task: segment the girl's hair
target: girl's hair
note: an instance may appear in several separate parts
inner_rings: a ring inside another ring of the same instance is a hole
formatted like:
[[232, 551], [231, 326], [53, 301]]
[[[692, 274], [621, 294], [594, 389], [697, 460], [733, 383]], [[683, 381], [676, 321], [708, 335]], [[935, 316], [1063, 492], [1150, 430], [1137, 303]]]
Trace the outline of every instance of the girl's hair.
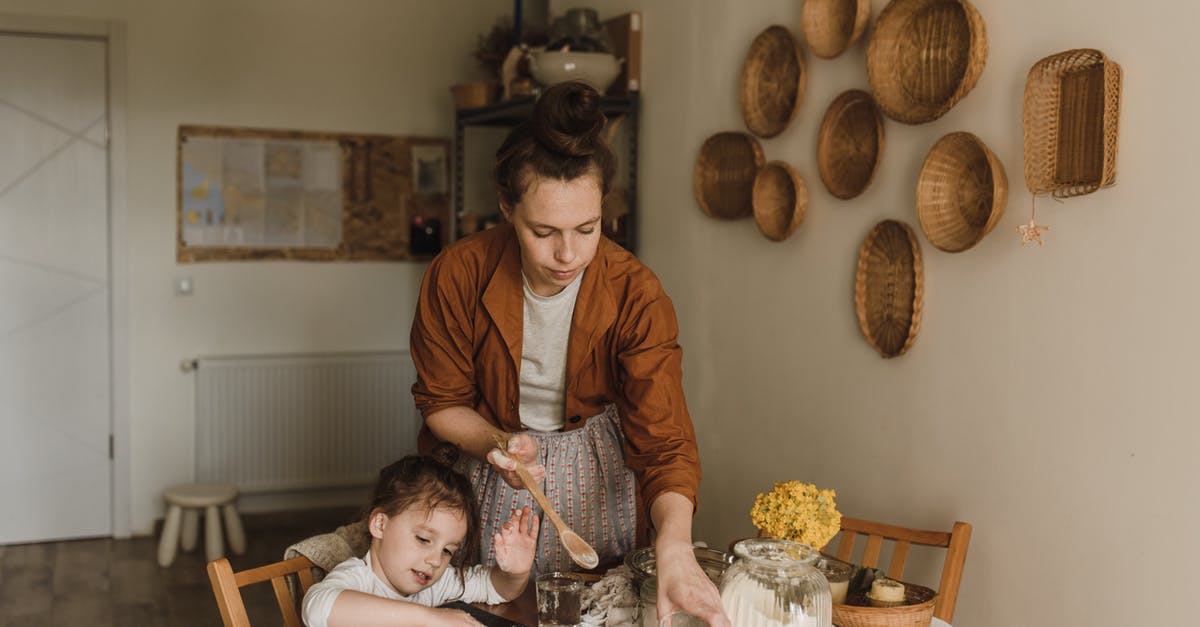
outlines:
[[600, 109], [600, 96], [595, 89], [581, 82], [567, 82], [554, 85], [545, 90], [534, 106], [530, 120], [521, 123], [512, 130], [497, 151], [493, 174], [497, 191], [502, 201], [513, 208], [521, 199], [528, 187], [527, 173], [568, 182], [588, 174], [595, 174], [599, 180], [602, 196], [609, 192], [616, 169], [615, 156], [601, 134], [607, 121]]
[[461, 578], [463, 565], [476, 563], [480, 537], [479, 513], [473, 489], [468, 479], [451, 466], [457, 457], [457, 448], [447, 446], [435, 451], [433, 456], [409, 455], [381, 469], [377, 482], [365, 515], [368, 520], [375, 511], [381, 511], [390, 518], [412, 507], [418, 507], [432, 511], [438, 508], [446, 508], [460, 511], [467, 520], [467, 533], [461, 546], [451, 559], [451, 564], [457, 567]]

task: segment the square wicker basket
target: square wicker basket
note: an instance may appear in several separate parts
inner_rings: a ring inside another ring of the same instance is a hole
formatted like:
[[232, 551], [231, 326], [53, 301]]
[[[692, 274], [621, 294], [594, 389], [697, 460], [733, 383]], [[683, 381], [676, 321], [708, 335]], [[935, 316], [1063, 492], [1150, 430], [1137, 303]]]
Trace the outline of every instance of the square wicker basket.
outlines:
[[1120, 66], [1095, 49], [1075, 49], [1049, 56], [1037, 62], [1029, 71], [1024, 94], [1023, 119], [1024, 174], [1027, 186], [1034, 195], [1048, 193], [1061, 199], [1090, 193], [1114, 183], [1122, 73]]

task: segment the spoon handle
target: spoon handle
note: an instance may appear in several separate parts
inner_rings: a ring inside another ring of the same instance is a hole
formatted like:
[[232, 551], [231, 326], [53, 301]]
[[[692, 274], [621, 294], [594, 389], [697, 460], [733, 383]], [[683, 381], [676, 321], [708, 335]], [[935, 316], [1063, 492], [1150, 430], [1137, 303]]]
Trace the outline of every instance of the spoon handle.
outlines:
[[516, 471], [528, 490], [541, 507], [546, 516], [550, 518], [555, 527], [559, 530], [560, 535], [564, 535], [566, 531], [570, 530], [551, 505], [540, 487], [530, 474], [524, 464], [514, 458], [513, 460], [516, 465]]
[[[562, 536], [564, 530], [569, 530], [565, 523], [558, 515], [537, 483], [530, 474], [524, 464], [517, 458], [510, 456], [515, 464], [516, 472], [528, 490]], [[500, 451], [507, 451], [507, 442], [501, 435], [495, 435], [493, 439]]]

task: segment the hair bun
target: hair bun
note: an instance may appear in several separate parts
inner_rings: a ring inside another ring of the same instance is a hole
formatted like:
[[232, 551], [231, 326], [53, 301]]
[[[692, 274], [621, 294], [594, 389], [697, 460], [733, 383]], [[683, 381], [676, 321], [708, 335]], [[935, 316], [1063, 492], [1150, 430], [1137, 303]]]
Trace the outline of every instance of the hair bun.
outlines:
[[556, 84], [545, 90], [534, 106], [532, 117], [532, 126], [536, 139], [548, 150], [568, 157], [589, 156], [597, 151], [601, 133], [607, 120], [600, 109], [600, 94], [590, 86], [578, 81], [570, 81]]
[[454, 444], [447, 442], [440, 442], [434, 448], [430, 455], [433, 460], [438, 463], [448, 467], [452, 466], [456, 463], [460, 456], [460, 449]]

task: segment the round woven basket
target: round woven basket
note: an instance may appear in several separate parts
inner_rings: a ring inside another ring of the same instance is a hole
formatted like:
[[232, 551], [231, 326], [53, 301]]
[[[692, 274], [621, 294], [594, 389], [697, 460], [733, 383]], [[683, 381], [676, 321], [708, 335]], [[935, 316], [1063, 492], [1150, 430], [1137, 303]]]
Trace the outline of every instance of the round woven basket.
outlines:
[[870, 0], [804, 0], [802, 7], [802, 32], [810, 50], [817, 56], [823, 58], [835, 58], [856, 42], [864, 32], [870, 17]]
[[806, 80], [806, 72], [801, 47], [791, 31], [781, 25], [772, 25], [760, 33], [753, 42], [747, 54], [743, 67], [740, 82], [740, 104], [743, 117], [748, 129], [754, 134], [764, 138], [776, 136], [789, 125], [796, 115], [804, 95]]
[[985, 65], [987, 54], [987, 44], [984, 23], [978, 11], [966, 0], [892, 0], [880, 14], [870, 37], [867, 54], [868, 81], [877, 102], [887, 116], [903, 123], [918, 124], [935, 120], [947, 112], [974, 87]]
[[905, 583], [905, 605], [888, 608], [868, 607], [865, 595], [861, 592], [848, 594], [847, 601], [855, 604], [832, 604], [832, 623], [840, 627], [928, 627], [931, 623], [937, 594], [931, 589], [918, 585]]
[[995, 226], [1003, 214], [1007, 200], [1007, 178], [1002, 164], [978, 137], [968, 132], [954, 132], [943, 137], [931, 148], [919, 173], [916, 196], [916, 208], [921, 227], [925, 235], [934, 246], [946, 252], [961, 252], [975, 245]]
[[756, 223], [764, 236], [773, 241], [782, 241], [788, 238], [804, 219], [808, 200], [807, 187], [801, 176], [787, 163], [780, 161], [772, 161], [765, 164], [758, 172], [754, 180], [752, 195], [753, 212]]
[[883, 118], [871, 95], [861, 90], [850, 90], [839, 95], [828, 107], [820, 128], [818, 142], [818, 166], [821, 180], [832, 195], [841, 199], [850, 199], [862, 193], [871, 181], [880, 161], [884, 142]]
[[886, 358], [896, 357], [906, 352], [915, 340], [920, 327], [923, 296], [923, 273], [919, 245], [911, 227], [899, 221], [886, 220], [879, 223], [869, 232], [860, 249], [855, 282], [855, 305], [860, 329], [867, 342]]
[[702, 146], [697, 157], [694, 173], [694, 192], [701, 209], [710, 217], [729, 220], [748, 217], [753, 214], [752, 191], [756, 175], [765, 162], [764, 154], [757, 140], [748, 134], [739, 132], [720, 132], [709, 137]]
[[451, 90], [457, 109], [466, 109], [482, 107], [492, 103], [495, 97], [497, 89], [497, 85], [487, 82], [473, 82], [454, 85]]

